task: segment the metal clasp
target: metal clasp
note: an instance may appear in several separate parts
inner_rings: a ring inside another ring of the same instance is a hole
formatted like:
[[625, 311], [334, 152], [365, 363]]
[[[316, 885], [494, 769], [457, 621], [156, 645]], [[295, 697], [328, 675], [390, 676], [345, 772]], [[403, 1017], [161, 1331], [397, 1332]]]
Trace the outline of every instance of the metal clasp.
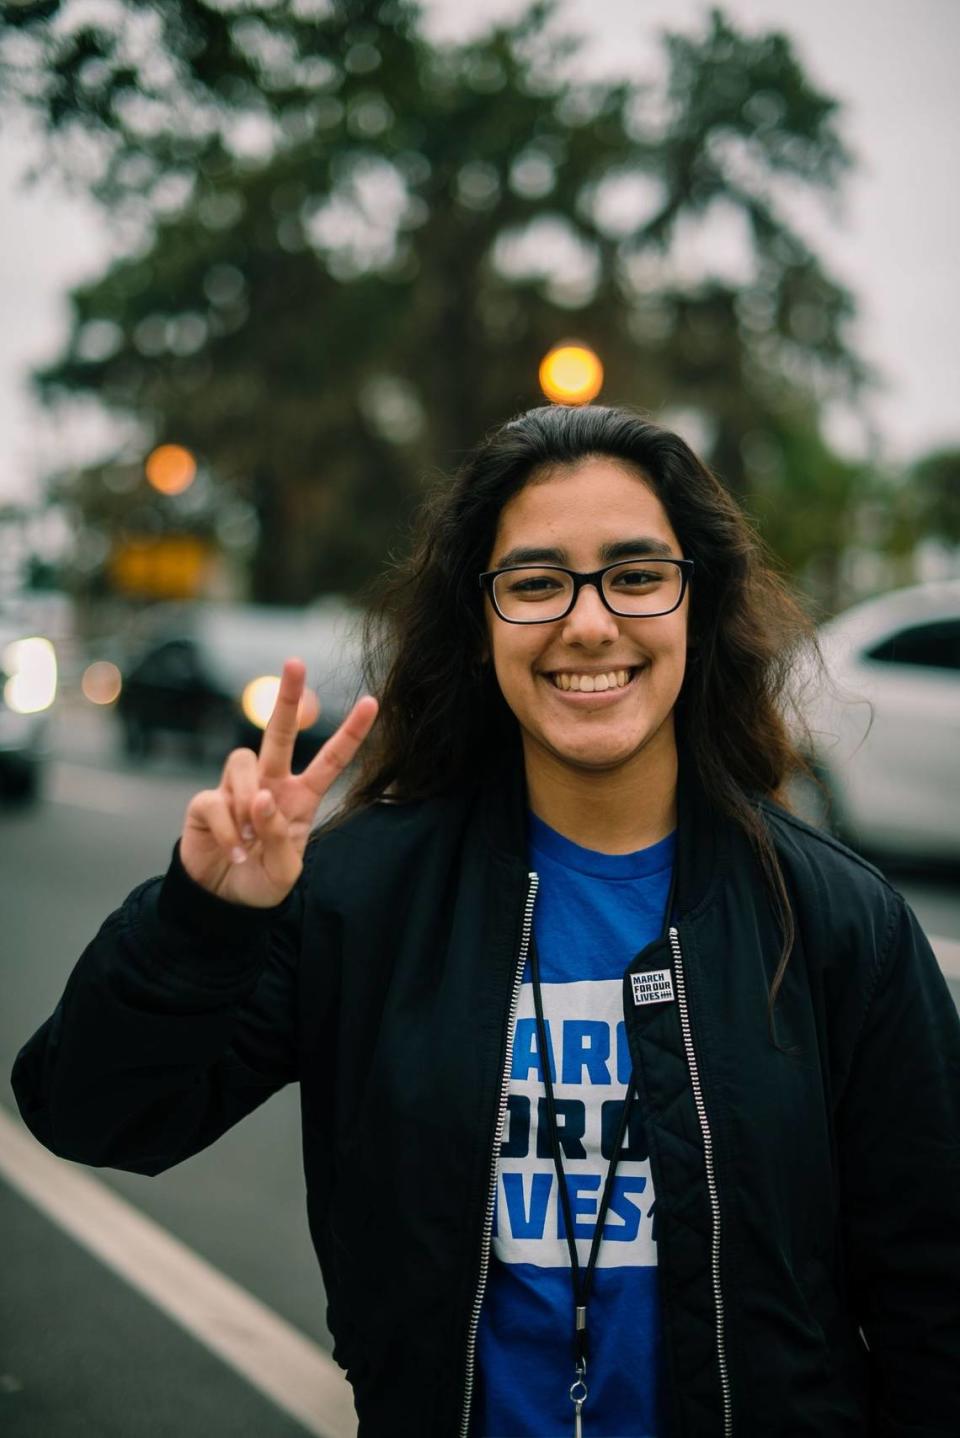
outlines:
[[577, 1376], [569, 1390], [569, 1395], [575, 1409], [574, 1420], [574, 1438], [582, 1438], [582, 1409], [588, 1395], [588, 1390], [585, 1381], [585, 1361], [581, 1360], [576, 1367]]

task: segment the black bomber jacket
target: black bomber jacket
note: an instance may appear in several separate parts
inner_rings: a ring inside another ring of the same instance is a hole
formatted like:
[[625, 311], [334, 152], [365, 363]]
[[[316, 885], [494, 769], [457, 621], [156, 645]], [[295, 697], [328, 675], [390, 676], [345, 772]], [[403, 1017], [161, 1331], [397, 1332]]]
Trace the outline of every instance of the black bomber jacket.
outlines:
[[[175, 858], [166, 876], [140, 886], [104, 924], [75, 967], [57, 1009], [18, 1056], [13, 1082], [24, 1119], [42, 1143], [66, 1158], [154, 1175], [198, 1151], [288, 1081], [300, 1081], [310, 1224], [326, 1286], [336, 1356], [353, 1384], [362, 1438], [493, 1438], [470, 1430], [475, 1336], [486, 1274], [510, 1031], [535, 892], [524, 854], [524, 788], [518, 776], [459, 796], [370, 807], [312, 839], [299, 885], [278, 910], [233, 907], [198, 888]], [[624, 1012], [656, 1191], [668, 1438], [956, 1438], [960, 1431], [960, 1022], [931, 950], [910, 909], [874, 867], [772, 804], [763, 803], [796, 920], [797, 941], [775, 1009], [775, 1044], [768, 1028], [767, 995], [782, 943], [767, 885], [743, 831], [710, 808], [686, 758], [681, 759], [675, 898], [664, 936], [635, 955], [624, 976]], [[670, 969], [673, 998], [635, 1005], [631, 974]]]

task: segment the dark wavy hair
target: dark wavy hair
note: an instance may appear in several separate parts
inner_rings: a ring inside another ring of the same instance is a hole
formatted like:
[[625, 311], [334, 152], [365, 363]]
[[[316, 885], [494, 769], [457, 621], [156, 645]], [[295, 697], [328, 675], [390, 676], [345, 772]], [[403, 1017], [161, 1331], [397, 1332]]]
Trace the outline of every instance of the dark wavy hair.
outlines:
[[381, 714], [339, 817], [374, 801], [420, 799], [468, 787], [517, 740], [516, 726], [484, 654], [484, 599], [476, 577], [487, 568], [502, 508], [526, 483], [594, 456], [618, 460], [652, 486], [695, 569], [691, 589], [687, 667], [675, 714], [678, 742], [683, 742], [709, 798], [749, 835], [771, 889], [784, 943], [770, 992], [770, 1015], [794, 942], [794, 924], [783, 875], [757, 800], [770, 796], [784, 802], [784, 784], [792, 772], [807, 769], [786, 722], [793, 671], [802, 652], [817, 652], [812, 623], [778, 576], [755, 531], [731, 495], [679, 436], [624, 407], [550, 405], [532, 409], [493, 431], [468, 455], [454, 478], [437, 484], [422, 508], [412, 553], [387, 575], [366, 620], [366, 681], [381, 701]]

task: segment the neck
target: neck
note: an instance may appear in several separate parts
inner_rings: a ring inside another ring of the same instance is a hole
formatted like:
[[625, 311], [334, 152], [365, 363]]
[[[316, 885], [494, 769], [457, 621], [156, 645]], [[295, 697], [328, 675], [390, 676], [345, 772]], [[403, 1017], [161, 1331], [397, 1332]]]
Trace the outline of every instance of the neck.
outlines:
[[675, 829], [677, 821], [676, 799], [678, 764], [673, 723], [665, 724], [646, 747], [623, 765], [607, 770], [579, 769], [524, 739], [524, 757], [529, 804], [534, 814], [560, 834], [583, 847], [610, 854], [631, 853], [660, 841]]

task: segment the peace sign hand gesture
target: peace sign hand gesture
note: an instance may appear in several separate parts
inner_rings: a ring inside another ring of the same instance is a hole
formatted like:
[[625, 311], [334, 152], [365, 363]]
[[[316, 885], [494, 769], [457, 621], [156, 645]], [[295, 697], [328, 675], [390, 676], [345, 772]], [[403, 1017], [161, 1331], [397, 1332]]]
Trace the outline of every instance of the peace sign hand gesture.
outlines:
[[271, 907], [280, 903], [293, 888], [302, 869], [302, 856], [320, 801], [363, 744], [377, 715], [377, 700], [368, 695], [359, 699], [348, 716], [301, 774], [291, 773], [299, 703], [304, 689], [305, 667], [300, 659], [288, 659], [284, 665], [277, 701], [265, 731], [259, 755], [244, 747], [232, 751], [226, 760], [218, 788], [197, 793], [188, 805], [180, 845], [180, 859], [189, 876], [211, 893], [230, 902], [255, 907]]

